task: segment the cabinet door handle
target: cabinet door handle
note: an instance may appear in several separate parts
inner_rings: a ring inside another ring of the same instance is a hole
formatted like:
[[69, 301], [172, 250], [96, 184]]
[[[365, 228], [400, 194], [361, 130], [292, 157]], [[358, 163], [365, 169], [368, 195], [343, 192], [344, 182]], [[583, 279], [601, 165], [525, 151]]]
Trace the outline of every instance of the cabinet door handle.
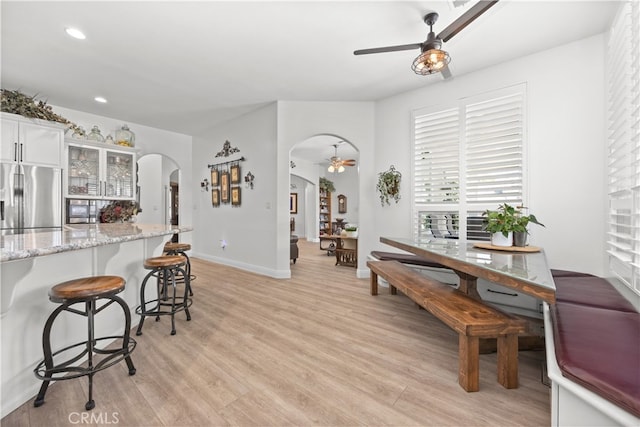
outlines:
[[14, 143], [14, 161], [18, 161], [18, 142]]
[[488, 288], [487, 291], [493, 293], [501, 294], [504, 295], [517, 297], [519, 295], [516, 293], [511, 293], [499, 291], [496, 291]]
[[23, 145], [24, 144], [20, 143], [20, 162], [24, 161], [23, 160]]

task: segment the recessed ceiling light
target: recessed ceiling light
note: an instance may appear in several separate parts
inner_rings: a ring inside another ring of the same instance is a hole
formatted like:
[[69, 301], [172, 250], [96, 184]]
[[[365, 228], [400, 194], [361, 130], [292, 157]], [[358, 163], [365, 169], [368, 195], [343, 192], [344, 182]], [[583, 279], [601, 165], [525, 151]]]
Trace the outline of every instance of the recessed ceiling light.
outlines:
[[82, 40], [86, 39], [86, 36], [79, 30], [75, 28], [68, 27], [64, 29], [68, 35], [74, 38]]
[[97, 102], [102, 103], [107, 103], [107, 101], [104, 97], [98, 96], [97, 96], [93, 99]]

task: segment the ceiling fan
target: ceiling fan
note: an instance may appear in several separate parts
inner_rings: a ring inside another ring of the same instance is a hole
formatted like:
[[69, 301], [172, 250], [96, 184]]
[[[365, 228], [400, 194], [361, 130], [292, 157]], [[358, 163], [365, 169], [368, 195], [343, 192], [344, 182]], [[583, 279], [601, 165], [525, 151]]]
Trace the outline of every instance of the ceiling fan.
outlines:
[[437, 13], [433, 12], [424, 16], [424, 22], [430, 27], [430, 31], [425, 41], [420, 43], [364, 49], [354, 51], [354, 55], [360, 55], [417, 49], [421, 48], [421, 54], [413, 61], [412, 68], [415, 73], [421, 75], [425, 75], [434, 74], [440, 72], [445, 79], [450, 78], [451, 74], [448, 65], [450, 61], [450, 57], [448, 53], [441, 49], [442, 43], [447, 41], [457, 34], [491, 7], [499, 0], [480, 0], [436, 36], [432, 28], [439, 16]]
[[344, 160], [337, 156], [337, 150], [338, 144], [331, 144], [334, 146], [335, 154], [330, 159], [330, 164], [327, 171], [331, 173], [336, 172], [341, 173], [345, 170], [344, 166], [355, 166], [357, 160], [353, 159], [346, 159]]

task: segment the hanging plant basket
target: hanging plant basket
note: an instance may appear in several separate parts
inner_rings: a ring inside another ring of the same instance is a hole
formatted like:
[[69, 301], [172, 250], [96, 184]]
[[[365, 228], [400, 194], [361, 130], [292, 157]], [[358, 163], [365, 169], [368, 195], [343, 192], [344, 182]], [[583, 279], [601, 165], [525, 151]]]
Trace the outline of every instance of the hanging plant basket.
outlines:
[[396, 203], [401, 199], [400, 192], [401, 173], [395, 169], [393, 165], [386, 171], [378, 174], [378, 182], [376, 188], [378, 190], [381, 203], [383, 207], [385, 204], [390, 205], [390, 200], [393, 199]]

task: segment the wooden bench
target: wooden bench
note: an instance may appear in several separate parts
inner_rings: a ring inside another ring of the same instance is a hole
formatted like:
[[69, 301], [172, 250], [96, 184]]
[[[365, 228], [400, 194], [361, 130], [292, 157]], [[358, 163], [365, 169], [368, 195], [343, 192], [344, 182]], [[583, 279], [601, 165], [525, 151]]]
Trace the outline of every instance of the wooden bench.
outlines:
[[378, 275], [388, 281], [390, 294], [396, 294], [398, 289], [423, 308], [435, 316], [459, 334], [459, 368], [458, 381], [461, 387], [468, 392], [479, 391], [479, 338], [497, 338], [497, 381], [506, 388], [518, 388], [518, 334], [525, 332], [526, 325], [525, 321], [491, 307], [447, 285], [422, 275], [397, 261], [368, 261], [367, 264], [371, 271], [371, 295], [378, 295]]

